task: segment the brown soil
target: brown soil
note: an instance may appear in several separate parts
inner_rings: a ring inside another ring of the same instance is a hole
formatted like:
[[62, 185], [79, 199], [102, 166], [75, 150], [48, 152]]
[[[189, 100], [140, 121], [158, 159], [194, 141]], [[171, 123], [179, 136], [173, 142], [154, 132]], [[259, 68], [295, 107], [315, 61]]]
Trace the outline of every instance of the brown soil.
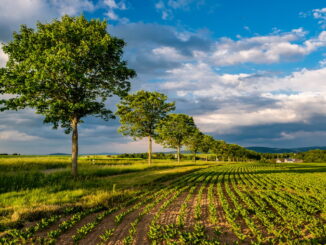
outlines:
[[184, 199], [185, 199], [188, 193], [187, 191], [182, 193], [165, 209], [165, 210], [161, 215], [158, 221], [159, 224], [168, 225], [168, 224], [172, 224], [176, 222], [176, 217], [178, 216], [181, 205], [184, 203]]
[[120, 213], [124, 211], [124, 209], [113, 213], [104, 218], [94, 229], [91, 233], [90, 233], [83, 239], [79, 241], [79, 244], [82, 245], [98, 244], [101, 240], [99, 236], [103, 234], [106, 230], [110, 229], [115, 228], [116, 225], [114, 221], [114, 217]]
[[192, 228], [195, 224], [195, 220], [194, 216], [195, 212], [196, 202], [197, 195], [200, 187], [198, 184], [192, 195], [188, 203], [187, 209], [187, 213], [186, 213], [184, 221], [185, 225], [185, 229], [188, 230]]
[[130, 224], [134, 221], [142, 210], [142, 208], [130, 213], [124, 217], [122, 221], [116, 228], [113, 235], [110, 239], [110, 241], [106, 244], [115, 245], [122, 245], [123, 243], [123, 239], [129, 234], [129, 230], [131, 226]]
[[76, 224], [69, 230], [65, 233], [59, 236], [56, 243], [57, 244], [63, 245], [74, 244], [72, 237], [72, 236], [76, 234], [77, 230], [78, 229], [82, 227], [84, 225], [94, 221], [96, 217], [99, 213], [92, 213], [84, 218]]
[[166, 201], [166, 197], [165, 199], [161, 200], [159, 204], [158, 204], [147, 214], [143, 216], [142, 220], [138, 223], [136, 232], [133, 244], [135, 245], [142, 244], [150, 244], [150, 242], [148, 239], [147, 234], [149, 230], [149, 226], [154, 216], [159, 210], [160, 206]]
[[[236, 242], [238, 239], [234, 233], [233, 234], [232, 229], [230, 225], [226, 219], [225, 215], [221, 202], [220, 202], [218, 193], [216, 192], [217, 207], [217, 211], [219, 219], [219, 221], [218, 225], [222, 234], [220, 235], [220, 239], [222, 244], [233, 244], [235, 240]], [[231, 201], [228, 195], [226, 195], [225, 187], [223, 183], [222, 184], [222, 188], [224, 196], [225, 196], [229, 203], [230, 206], [231, 202]], [[242, 228], [244, 225], [242, 220], [242, 222]]]
[[68, 216], [61, 217], [59, 220], [44, 230], [40, 231], [35, 234], [35, 238], [36, 237], [44, 238], [47, 237], [48, 232], [54, 230], [56, 230], [62, 222], [67, 220], [71, 218], [72, 215], [68, 215]]
[[214, 230], [215, 226], [210, 222], [209, 217], [209, 207], [208, 192], [207, 185], [202, 192], [201, 207], [202, 211], [201, 215], [201, 219], [202, 223], [205, 227], [205, 230], [207, 235], [209, 239], [215, 239], [216, 237]]

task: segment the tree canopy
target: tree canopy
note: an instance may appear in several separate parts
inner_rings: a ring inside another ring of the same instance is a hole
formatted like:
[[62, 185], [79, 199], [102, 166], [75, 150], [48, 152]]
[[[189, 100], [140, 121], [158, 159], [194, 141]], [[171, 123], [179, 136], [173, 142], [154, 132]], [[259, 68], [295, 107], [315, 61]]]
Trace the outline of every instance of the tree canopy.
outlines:
[[199, 149], [200, 151], [206, 154], [206, 160], [207, 162], [208, 158], [207, 154], [212, 150], [215, 139], [212, 136], [208, 135], [203, 135], [201, 143]]
[[194, 159], [196, 163], [196, 155], [198, 151], [199, 151], [202, 144], [202, 140], [204, 136], [204, 134], [197, 129], [197, 130], [192, 133], [192, 134], [188, 136], [185, 142], [186, 147], [189, 151], [193, 152], [194, 155]]
[[152, 145], [152, 139], [155, 139], [157, 135], [156, 133], [156, 129], [160, 121], [164, 119], [170, 111], [175, 109], [175, 102], [166, 102], [167, 96], [161, 93], [156, 92], [152, 92], [141, 90], [133, 94], [128, 95], [121, 100], [120, 104], [117, 105], [118, 109], [116, 114], [120, 117], [121, 127], [120, 125], [119, 131], [124, 135], [128, 135], [136, 139], [140, 139], [148, 136], [149, 144], [148, 157], [149, 163], [151, 163]]
[[121, 59], [125, 42], [119, 38], [113, 37], [107, 32], [107, 22], [98, 20], [87, 20], [84, 16], [75, 17], [63, 16], [61, 20], [55, 20], [47, 24], [37, 23], [36, 31], [22, 24], [19, 32], [13, 34], [13, 40], [3, 46], [3, 51], [10, 56], [5, 68], [0, 69], [0, 81], [4, 92], [13, 96], [9, 99], [1, 101], [2, 106], [1, 110], [12, 109], [16, 110], [28, 107], [34, 108], [36, 112], [45, 116], [44, 122], [53, 124], [54, 128], [62, 127], [66, 129], [66, 133], [73, 131], [72, 138], [73, 143], [72, 154], [72, 174], [77, 176], [78, 135], [77, 125], [82, 122], [82, 118], [90, 115], [94, 115], [103, 119], [108, 120], [115, 117], [111, 110], [107, 108], [105, 103], [108, 98], [114, 95], [125, 96], [129, 90], [130, 86], [129, 79], [135, 76], [135, 71], [128, 68], [126, 62]]
[[177, 154], [178, 162], [180, 162], [180, 151], [181, 147], [185, 144], [185, 141], [189, 135], [193, 134], [197, 129], [197, 128], [192, 117], [184, 114], [170, 114], [163, 120], [159, 123], [155, 133], [157, 133], [156, 140], [159, 143], [163, 144], [164, 147], [170, 148], [177, 149]]

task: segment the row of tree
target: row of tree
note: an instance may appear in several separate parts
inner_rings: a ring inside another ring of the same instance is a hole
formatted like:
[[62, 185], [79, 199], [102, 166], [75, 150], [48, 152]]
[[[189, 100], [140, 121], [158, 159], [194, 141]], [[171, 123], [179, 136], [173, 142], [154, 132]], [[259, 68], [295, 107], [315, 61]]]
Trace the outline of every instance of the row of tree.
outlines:
[[[149, 145], [149, 159], [151, 163], [152, 139], [162, 144], [166, 147], [177, 149], [180, 162], [180, 150], [183, 145], [196, 154], [199, 150], [205, 153], [212, 152], [219, 155], [224, 143], [200, 132], [194, 123], [191, 117], [181, 114], [168, 114], [175, 109], [175, 104], [166, 102], [167, 97], [160, 93], [142, 91], [129, 95], [130, 85], [129, 79], [133, 78], [137, 73], [133, 70], [128, 68], [126, 61], [122, 60], [123, 49], [125, 42], [119, 38], [113, 37], [107, 32], [107, 22], [98, 20], [87, 20], [84, 16], [74, 17], [64, 16], [60, 19], [44, 24], [38, 22], [35, 29], [22, 25], [19, 32], [15, 32], [11, 41], [3, 45], [2, 49], [9, 56], [5, 67], [0, 68], [0, 94], [5, 94], [0, 101], [1, 111], [8, 110], [18, 110], [26, 108], [32, 108], [39, 114], [44, 115], [44, 123], [51, 123], [56, 130], [59, 126], [64, 128], [66, 133], [72, 133], [72, 175], [76, 177], [78, 172], [78, 125], [83, 122], [83, 118], [92, 115], [107, 120], [115, 118], [116, 113], [119, 117], [122, 125], [119, 130], [125, 135], [129, 135], [135, 138], [148, 137]], [[122, 98], [115, 115], [107, 106], [107, 99], [115, 95]], [[251, 155], [239, 148], [239, 155]]]
[[218, 158], [222, 160], [227, 159], [237, 160], [252, 159], [259, 160], [261, 156], [257, 153], [233, 144], [228, 144], [220, 140], [216, 140], [211, 136], [203, 134], [196, 125], [192, 117], [185, 114], [168, 114], [175, 109], [175, 102], [167, 102], [167, 97], [162, 93], [145, 91], [141, 90], [133, 94], [128, 95], [122, 99], [121, 103], [117, 105], [118, 109], [117, 114], [120, 118], [121, 126], [118, 130], [124, 135], [132, 136], [135, 139], [148, 138], [148, 161], [151, 165], [152, 155], [152, 142], [153, 140], [167, 148], [175, 149], [177, 153], [177, 159], [180, 163], [180, 150], [184, 147], [194, 153], [194, 160], [196, 160], [196, 154], [199, 152], [206, 154], [206, 160], [209, 153], [213, 153]]

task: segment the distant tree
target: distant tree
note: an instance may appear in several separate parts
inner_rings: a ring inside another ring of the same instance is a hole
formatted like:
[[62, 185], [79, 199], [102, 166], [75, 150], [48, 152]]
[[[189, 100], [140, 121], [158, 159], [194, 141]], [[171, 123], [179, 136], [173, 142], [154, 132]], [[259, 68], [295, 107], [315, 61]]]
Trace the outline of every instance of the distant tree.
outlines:
[[167, 115], [167, 113], [175, 109], [175, 102], [167, 103], [167, 96], [161, 93], [155, 92], [150, 92], [142, 90], [132, 94], [128, 95], [121, 100], [120, 104], [117, 105], [118, 109], [116, 114], [120, 117], [121, 126], [119, 130], [123, 135], [127, 135], [131, 136], [135, 139], [140, 139], [148, 136], [149, 147], [148, 145], [148, 163], [151, 164], [152, 152], [152, 141], [156, 136], [156, 129], [160, 121], [164, 119]]
[[180, 163], [180, 149], [185, 143], [186, 138], [190, 135], [197, 130], [196, 126], [192, 117], [184, 114], [170, 114], [163, 120], [158, 124], [156, 131], [157, 135], [156, 140], [157, 142], [162, 144], [164, 147], [176, 149], [177, 151], [177, 159]]
[[224, 141], [220, 140], [215, 140], [212, 145], [211, 150], [214, 155], [215, 153], [216, 161], [220, 158], [223, 160], [223, 153], [225, 146], [226, 143]]
[[196, 163], [196, 155], [200, 148], [202, 144], [202, 139], [203, 141], [204, 134], [197, 129], [197, 130], [190, 135], [189, 135], [185, 141], [186, 148], [194, 154], [194, 160]]
[[208, 153], [212, 150], [215, 139], [211, 136], [207, 135], [203, 135], [201, 143], [199, 150], [204, 153], [206, 154], [206, 161], [208, 161]]
[[13, 40], [3, 46], [3, 51], [10, 56], [5, 68], [0, 69], [0, 82], [3, 88], [3, 92], [13, 96], [9, 99], [0, 101], [3, 106], [1, 110], [11, 109], [16, 110], [28, 107], [34, 108], [37, 113], [45, 116], [44, 123], [53, 123], [53, 128], [64, 127], [67, 134], [72, 132], [72, 175], [77, 177], [78, 147], [78, 124], [83, 122], [82, 118], [90, 115], [94, 115], [108, 121], [115, 116], [106, 108], [105, 101], [113, 95], [125, 96], [129, 90], [130, 86], [129, 79], [135, 76], [135, 72], [126, 66], [126, 62], [121, 59], [125, 42], [108, 34], [106, 21], [94, 20], [87, 20], [84, 16], [76, 17], [63, 16], [61, 20], [55, 20], [47, 24], [37, 23], [37, 30], [22, 25], [19, 32], [13, 34]]

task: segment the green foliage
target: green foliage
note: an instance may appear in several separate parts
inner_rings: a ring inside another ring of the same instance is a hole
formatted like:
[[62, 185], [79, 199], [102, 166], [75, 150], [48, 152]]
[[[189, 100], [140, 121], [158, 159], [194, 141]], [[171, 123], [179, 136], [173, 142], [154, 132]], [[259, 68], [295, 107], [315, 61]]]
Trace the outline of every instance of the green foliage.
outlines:
[[166, 117], [167, 113], [175, 109], [175, 102], [167, 103], [167, 96], [163, 94], [156, 92], [150, 92], [142, 90], [132, 94], [131, 94], [123, 98], [120, 104], [117, 105], [118, 109], [117, 114], [120, 118], [121, 126], [119, 130], [123, 135], [127, 135], [131, 136], [135, 139], [149, 136], [154, 137], [156, 136], [155, 131], [159, 122]]
[[0, 100], [1, 110], [16, 110], [28, 107], [35, 109], [37, 113], [45, 116], [44, 123], [51, 123], [55, 129], [60, 126], [64, 128], [66, 133], [72, 132], [72, 175], [77, 178], [78, 132], [78, 124], [82, 122], [82, 118], [91, 115], [107, 120], [115, 117], [105, 104], [106, 100], [113, 95], [125, 96], [129, 90], [130, 86], [128, 79], [135, 75], [134, 71], [126, 67], [126, 62], [121, 60], [122, 49], [125, 44], [123, 40], [112, 37], [108, 34], [106, 21], [88, 20], [82, 16], [78, 17], [70, 17], [66, 15], [60, 20], [55, 20], [47, 24], [37, 23], [37, 30], [22, 25], [19, 33], [14, 33], [13, 40], [3, 46], [3, 50], [9, 57], [6, 67], [0, 69], [0, 79], [1, 89], [0, 93], [12, 94], [12, 98]]
[[184, 145], [186, 138], [194, 132], [197, 128], [192, 117], [184, 114], [170, 114], [163, 120], [159, 124], [156, 130], [157, 136], [156, 141], [164, 146], [168, 148], [173, 148], [175, 149], [180, 148]]
[[107, 32], [107, 25], [105, 21], [93, 20], [89, 21], [82, 16], [78, 17], [63, 16], [61, 20], [55, 20], [47, 24], [37, 23], [37, 30], [22, 25], [19, 32], [13, 34], [13, 40], [3, 46], [3, 50], [9, 57], [6, 67], [2, 69], [0, 79], [5, 93], [14, 95], [13, 98], [1, 101], [3, 105], [2, 110], [9, 109], [21, 109], [25, 107], [33, 107], [36, 112], [45, 116], [44, 123], [53, 123], [54, 129], [61, 125], [69, 132], [71, 128], [71, 121], [75, 117], [79, 123], [81, 118], [90, 115], [95, 115], [106, 120], [115, 116], [106, 108], [105, 103], [106, 99], [114, 94], [122, 97], [128, 92], [130, 85], [127, 80], [135, 75], [134, 71], [126, 68], [126, 62], [121, 60], [122, 49], [125, 44], [123, 40], [110, 36]]
[[200, 149], [202, 145], [202, 141], [204, 136], [204, 134], [198, 130], [192, 133], [192, 134], [188, 136], [185, 142], [187, 149], [194, 153], [196, 156], [196, 154]]
[[213, 137], [208, 135], [204, 135], [202, 138], [201, 144], [200, 147], [200, 151], [206, 154], [213, 148], [214, 141], [215, 141]]

